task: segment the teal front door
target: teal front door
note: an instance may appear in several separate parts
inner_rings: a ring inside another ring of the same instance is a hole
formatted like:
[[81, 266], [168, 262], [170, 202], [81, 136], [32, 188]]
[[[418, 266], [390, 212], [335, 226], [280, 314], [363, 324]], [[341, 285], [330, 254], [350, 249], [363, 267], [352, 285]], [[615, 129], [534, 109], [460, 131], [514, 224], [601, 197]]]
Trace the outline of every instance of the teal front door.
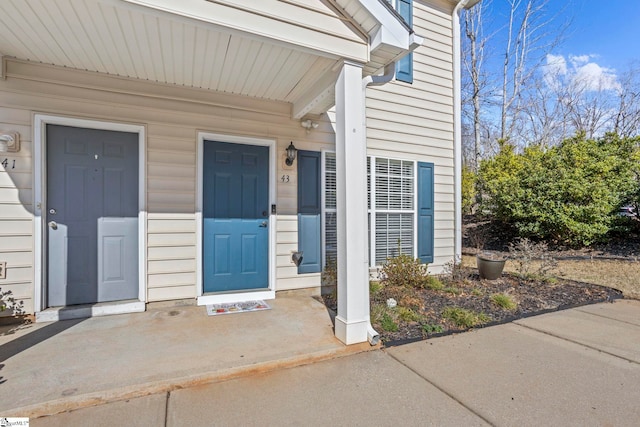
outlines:
[[208, 141], [204, 141], [203, 160], [203, 289], [205, 293], [221, 292], [268, 288], [269, 206], [269, 147]]

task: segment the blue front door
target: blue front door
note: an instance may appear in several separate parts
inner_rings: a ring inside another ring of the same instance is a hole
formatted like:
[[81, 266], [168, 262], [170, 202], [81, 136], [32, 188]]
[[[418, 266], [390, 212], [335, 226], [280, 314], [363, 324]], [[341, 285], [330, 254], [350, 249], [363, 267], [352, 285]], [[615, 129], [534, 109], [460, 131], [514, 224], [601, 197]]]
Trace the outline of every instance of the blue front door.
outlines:
[[268, 280], [269, 160], [269, 147], [209, 141], [205, 141], [203, 157], [203, 287], [205, 293], [269, 288]]

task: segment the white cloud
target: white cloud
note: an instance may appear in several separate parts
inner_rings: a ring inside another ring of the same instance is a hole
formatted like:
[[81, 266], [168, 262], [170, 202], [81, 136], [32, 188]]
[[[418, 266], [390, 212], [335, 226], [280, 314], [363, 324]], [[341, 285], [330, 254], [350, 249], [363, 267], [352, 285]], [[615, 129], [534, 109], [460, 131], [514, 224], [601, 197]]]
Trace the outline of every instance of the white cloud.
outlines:
[[619, 90], [621, 87], [614, 69], [602, 67], [593, 62], [589, 62], [576, 69], [573, 78], [574, 82], [588, 90], [596, 91], [601, 90]]
[[545, 83], [550, 86], [555, 87], [560, 83], [563, 77], [566, 76], [568, 71], [566, 59], [561, 55], [547, 54], [546, 59], [546, 64], [542, 66], [543, 76]]
[[603, 67], [593, 61], [598, 57], [592, 54], [586, 55], [570, 55], [566, 58], [562, 55], [556, 55], [548, 54], [546, 58], [546, 65], [543, 66], [543, 76], [546, 84], [552, 87], [557, 87], [564, 84], [570, 84], [588, 91], [611, 90], [620, 90], [621, 87], [614, 69]]
[[566, 75], [568, 70], [567, 69], [567, 64], [566, 60], [562, 55], [558, 55], [548, 54], [546, 58], [547, 62], [546, 68], [551, 72], [558, 75]]
[[569, 59], [573, 66], [575, 68], [579, 67], [588, 63], [589, 63], [590, 59], [596, 57], [596, 55], [569, 55]]

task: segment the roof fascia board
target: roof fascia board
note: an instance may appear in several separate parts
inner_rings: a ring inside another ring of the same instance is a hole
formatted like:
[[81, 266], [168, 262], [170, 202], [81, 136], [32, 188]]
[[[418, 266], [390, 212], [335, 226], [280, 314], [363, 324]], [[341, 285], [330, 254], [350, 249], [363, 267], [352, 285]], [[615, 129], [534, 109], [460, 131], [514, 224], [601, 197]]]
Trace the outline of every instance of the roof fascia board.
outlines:
[[[366, 62], [369, 57], [366, 43], [357, 43], [331, 35], [294, 25], [283, 20], [275, 20], [271, 17], [251, 13], [240, 8], [235, 8], [232, 4], [222, 5], [218, 3], [200, 0], [182, 0], [178, 2], [174, 0], [122, 0], [129, 4], [167, 13], [180, 17], [211, 24], [224, 29], [229, 32], [313, 54], [334, 59], [346, 58], [359, 62]], [[319, 39], [323, 40], [321, 48], [312, 42]], [[328, 50], [325, 46], [332, 46]]]
[[379, 0], [357, 0], [374, 18], [380, 25], [380, 26], [374, 34], [370, 34], [370, 45], [372, 51], [376, 49], [381, 45], [385, 45], [405, 50], [409, 50], [410, 46], [410, 35], [414, 32], [407, 27], [405, 22], [394, 13], [385, 5]]
[[[469, 9], [479, 3], [480, 3], [481, 0], [470, 0], [464, 7], [465, 9]], [[461, 2], [461, 0], [457, 0], [453, 3], [457, 4]]]

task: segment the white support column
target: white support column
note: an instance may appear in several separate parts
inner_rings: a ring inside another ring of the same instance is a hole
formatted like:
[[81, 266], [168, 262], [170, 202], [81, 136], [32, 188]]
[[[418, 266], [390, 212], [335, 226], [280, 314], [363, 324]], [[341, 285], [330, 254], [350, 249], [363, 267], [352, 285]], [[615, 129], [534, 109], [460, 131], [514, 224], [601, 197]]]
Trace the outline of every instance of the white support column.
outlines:
[[362, 66], [345, 62], [340, 72], [335, 87], [336, 111], [336, 147], [337, 211], [337, 268], [338, 274], [337, 287], [338, 311], [335, 321], [335, 336], [347, 345], [367, 341], [367, 329], [369, 322], [369, 308], [367, 216], [366, 144], [364, 98], [362, 86]]

